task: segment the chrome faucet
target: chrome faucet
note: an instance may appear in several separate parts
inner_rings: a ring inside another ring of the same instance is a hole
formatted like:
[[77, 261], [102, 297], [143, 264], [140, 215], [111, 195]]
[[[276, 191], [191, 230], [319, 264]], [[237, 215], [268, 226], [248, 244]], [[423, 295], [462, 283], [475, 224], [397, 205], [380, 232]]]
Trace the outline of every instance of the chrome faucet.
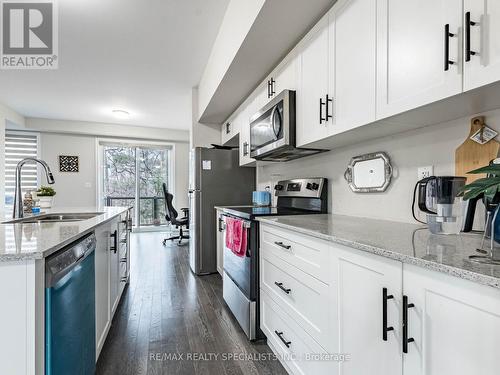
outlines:
[[16, 168], [15, 181], [15, 193], [13, 213], [13, 219], [23, 218], [24, 214], [23, 205], [23, 201], [21, 189], [21, 171], [23, 166], [28, 162], [35, 162], [41, 164], [45, 171], [46, 176], [48, 184], [54, 184], [55, 180], [48, 164], [44, 161], [39, 159], [33, 158], [25, 158], [18, 163]]

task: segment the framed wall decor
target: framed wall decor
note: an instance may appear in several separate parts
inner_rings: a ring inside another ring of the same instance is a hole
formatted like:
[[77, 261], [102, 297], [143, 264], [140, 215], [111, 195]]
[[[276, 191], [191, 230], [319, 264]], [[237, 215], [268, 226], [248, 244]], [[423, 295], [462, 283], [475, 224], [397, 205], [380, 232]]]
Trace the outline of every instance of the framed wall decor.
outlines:
[[62, 172], [79, 172], [79, 156], [61, 155], [59, 157], [59, 171]]

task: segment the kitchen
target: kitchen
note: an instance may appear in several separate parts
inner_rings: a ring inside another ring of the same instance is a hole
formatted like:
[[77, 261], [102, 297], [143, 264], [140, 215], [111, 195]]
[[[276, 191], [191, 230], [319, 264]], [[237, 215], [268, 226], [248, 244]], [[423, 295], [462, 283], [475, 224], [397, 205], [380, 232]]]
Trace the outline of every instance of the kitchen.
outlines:
[[[461, 1], [319, 0], [312, 2], [274, 0], [154, 3], [147, 9], [130, 0], [121, 9], [115, 0], [104, 6], [101, 16], [92, 11], [91, 3], [58, 1], [59, 66], [38, 70], [4, 67], [0, 72], [1, 168], [4, 221], [0, 227], [0, 295], [4, 301], [0, 314], [0, 373], [17, 374], [213, 374], [471, 374], [497, 374], [500, 364], [494, 352], [500, 332], [500, 270], [498, 214], [500, 103], [500, 9], [494, 1]], [[125, 35], [114, 35], [106, 25], [112, 14]], [[75, 40], [88, 47], [89, 56], [71, 45]], [[125, 40], [133, 41], [139, 52], [130, 50]], [[152, 56], [147, 64], [134, 56]], [[3, 10], [16, 5], [0, 1]], [[87, 26], [87, 35], [74, 25]], [[147, 26], [130, 28], [129, 23]]]

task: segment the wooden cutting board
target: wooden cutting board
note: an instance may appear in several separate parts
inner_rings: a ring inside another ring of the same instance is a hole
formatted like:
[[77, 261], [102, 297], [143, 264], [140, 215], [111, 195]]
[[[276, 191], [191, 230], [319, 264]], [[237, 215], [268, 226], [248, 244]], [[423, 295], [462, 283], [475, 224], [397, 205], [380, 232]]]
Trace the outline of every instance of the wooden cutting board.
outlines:
[[484, 116], [479, 116], [471, 119], [471, 128], [470, 133], [466, 140], [455, 150], [455, 176], [463, 176], [467, 178], [467, 183], [470, 183], [480, 178], [486, 177], [485, 175], [467, 174], [469, 171], [488, 165], [490, 161], [498, 157], [500, 147], [500, 143], [494, 139], [483, 145], [480, 144], [470, 139], [470, 137], [484, 126], [485, 122]]

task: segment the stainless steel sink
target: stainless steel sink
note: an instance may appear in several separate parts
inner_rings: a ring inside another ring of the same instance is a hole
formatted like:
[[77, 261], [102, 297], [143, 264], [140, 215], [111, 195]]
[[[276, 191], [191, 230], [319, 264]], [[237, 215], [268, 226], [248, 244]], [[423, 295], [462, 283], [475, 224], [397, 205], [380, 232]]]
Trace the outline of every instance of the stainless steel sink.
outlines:
[[24, 224], [37, 223], [43, 223], [66, 222], [73, 222], [87, 220], [102, 214], [102, 212], [94, 212], [90, 213], [65, 213], [59, 214], [57, 213], [45, 214], [34, 216], [27, 217], [19, 219], [15, 219], [10, 221], [3, 222], [3, 224], [7, 224], [20, 223]]

